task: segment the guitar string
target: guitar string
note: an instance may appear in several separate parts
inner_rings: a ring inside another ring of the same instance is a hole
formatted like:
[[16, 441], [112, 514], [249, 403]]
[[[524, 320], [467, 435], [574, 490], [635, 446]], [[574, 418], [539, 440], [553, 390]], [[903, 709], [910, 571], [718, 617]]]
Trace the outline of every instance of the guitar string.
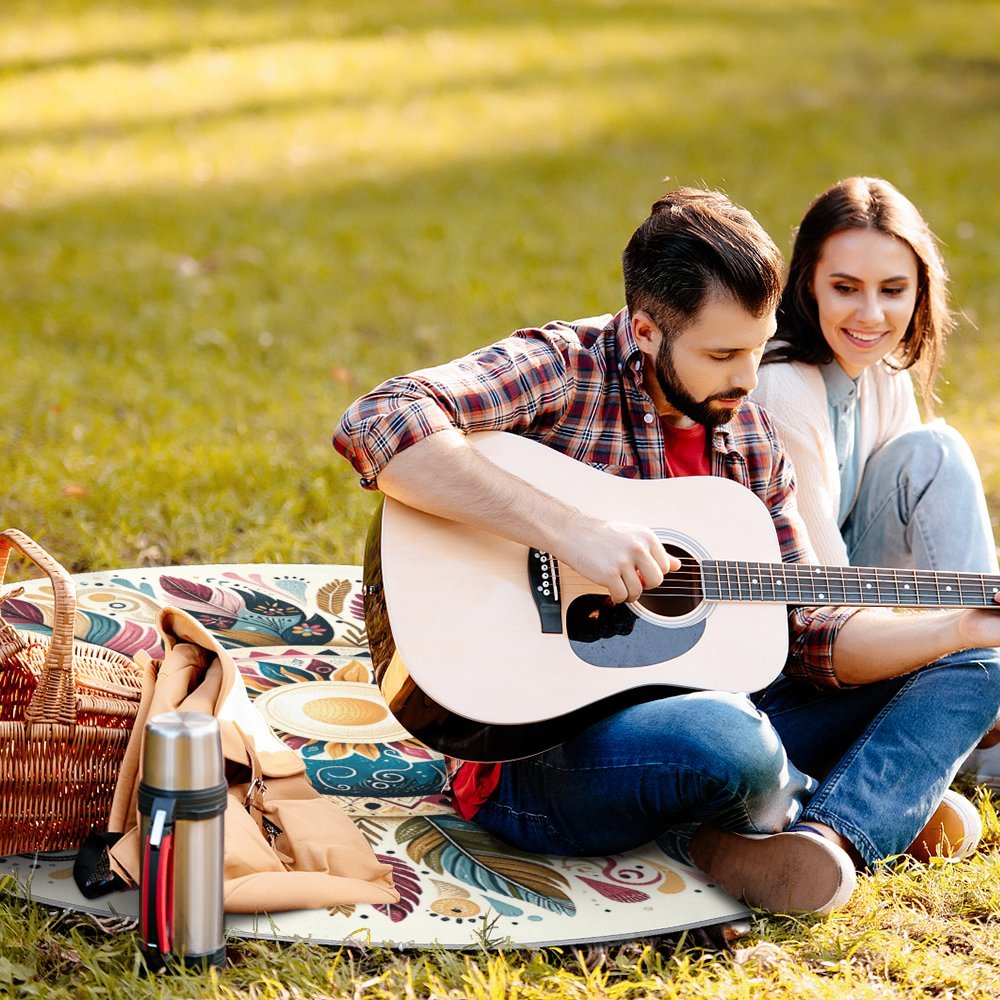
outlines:
[[950, 577], [959, 583], [986, 583], [992, 585], [1000, 585], [1000, 576], [985, 574], [943, 571], [907, 570], [879, 567], [826, 567], [805, 563], [761, 563], [750, 561], [721, 561], [710, 560], [692, 566], [689, 562], [682, 565], [681, 569], [667, 573], [664, 578], [702, 577], [701, 568], [728, 573], [772, 574], [786, 578], [790, 576], [801, 577], [805, 580], [812, 580], [822, 575], [855, 575], [870, 573], [880, 578], [883, 583], [890, 584], [894, 582], [890, 577], [907, 582], [911, 580], [928, 584], [948, 583]]
[[[772, 592], [746, 595], [736, 593], [735, 587], [717, 596], [713, 594], [706, 595], [702, 588], [694, 587], [658, 588], [642, 592], [644, 597], [697, 599], [712, 602], [742, 601], [791, 605], [872, 606], [939, 608], [956, 607], [994, 608], [996, 604], [991, 593], [984, 598], [981, 594], [963, 594], [956, 592], [951, 596], [952, 600], [930, 597], [908, 601], [880, 595], [859, 593], [854, 595], [845, 593], [813, 594]], [[563, 587], [564, 594], [568, 597], [592, 593], [592, 588], [584, 586]]]
[[[752, 577], [746, 571], [734, 581], [727, 572], [723, 580], [722, 574], [716, 573], [716, 579], [706, 579], [701, 572], [681, 571], [665, 575], [664, 584], [644, 591], [652, 596], [688, 592], [693, 588], [712, 588], [729, 591], [774, 589], [779, 586], [786, 586], [800, 594], [826, 591], [848, 595], [856, 591], [859, 597], [874, 586], [880, 594], [883, 588], [899, 597], [910, 596], [926, 599], [932, 596], [928, 591], [933, 590], [941, 601], [949, 595], [973, 599], [992, 600], [992, 595], [1000, 591], [1000, 577], [984, 577], [980, 580], [965, 579], [957, 581], [909, 575], [902, 579], [883, 576], [879, 579], [871, 579], [859, 574], [839, 579], [825, 577], [821, 580], [818, 574], [806, 572], [781, 572], [769, 573], [757, 569]], [[909, 596], [904, 593], [911, 585], [915, 588]]]
[[[673, 597], [690, 597], [705, 589], [706, 583], [702, 568], [717, 575], [717, 579], [707, 582], [708, 588], [742, 592], [744, 586], [772, 587], [772, 599], [783, 595], [774, 593], [774, 587], [788, 585], [799, 591], [791, 596], [801, 598], [804, 583], [811, 591], [822, 587], [835, 593], [818, 596], [831, 603], [846, 602], [852, 599], [846, 588], [853, 587], [859, 600], [866, 596], [861, 588], [874, 585], [879, 593], [876, 603], [894, 603], [881, 597], [881, 586], [895, 590], [897, 599], [905, 596], [898, 590], [901, 583], [906, 590], [912, 582], [919, 590], [911, 595], [925, 606], [948, 603], [941, 591], [942, 586], [950, 597], [981, 601], [985, 607], [993, 604], [993, 595], [1000, 592], [1000, 576], [872, 567], [819, 567], [809, 564], [761, 563], [733, 561], [711, 561], [693, 567], [686, 566], [665, 576], [663, 585], [643, 591], [646, 596]], [[928, 600], [928, 594], [919, 591], [927, 586], [938, 590], [938, 601]]]

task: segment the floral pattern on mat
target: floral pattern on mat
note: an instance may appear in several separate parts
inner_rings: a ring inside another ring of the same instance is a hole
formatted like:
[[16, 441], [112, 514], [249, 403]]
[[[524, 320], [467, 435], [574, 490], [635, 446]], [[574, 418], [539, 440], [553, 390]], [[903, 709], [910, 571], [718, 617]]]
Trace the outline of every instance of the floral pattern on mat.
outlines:
[[[307, 935], [317, 941], [469, 947], [487, 930], [491, 938], [531, 945], [625, 939], [742, 917], [747, 912], [701, 874], [670, 861], [655, 845], [612, 858], [558, 858], [524, 854], [456, 816], [443, 793], [443, 759], [403, 732], [387, 710], [374, 682], [364, 626], [359, 567], [283, 565], [279, 566], [201, 566], [115, 571], [77, 577], [76, 637], [133, 655], [140, 649], [163, 656], [154, 621], [161, 605], [181, 607], [202, 622], [230, 649], [255, 704], [282, 739], [302, 756], [312, 783], [346, 809], [382, 861], [392, 866], [401, 901], [391, 906], [359, 905], [258, 917], [228, 917], [228, 927], [239, 935], [284, 939]], [[64, 856], [8, 859], [5, 869], [30, 878], [35, 899], [87, 909], [129, 912], [136, 894], [119, 894], [89, 903], [77, 894]], [[52, 619], [52, 596], [48, 581], [31, 581], [22, 596], [5, 603], [4, 616], [18, 628], [48, 632]]]
[[[303, 758], [311, 781], [323, 794], [406, 800], [405, 809], [411, 813], [425, 797], [430, 811], [440, 811], [445, 776], [443, 759], [410, 736], [395, 723], [377, 692], [367, 650], [345, 653], [339, 648], [310, 653], [291, 649], [275, 655], [261, 650], [233, 652], [250, 694], [275, 731]], [[285, 694], [289, 683], [313, 682], [316, 698], [283, 709], [275, 695]], [[370, 692], [369, 699], [358, 698]], [[350, 711], [358, 705], [363, 711]]]

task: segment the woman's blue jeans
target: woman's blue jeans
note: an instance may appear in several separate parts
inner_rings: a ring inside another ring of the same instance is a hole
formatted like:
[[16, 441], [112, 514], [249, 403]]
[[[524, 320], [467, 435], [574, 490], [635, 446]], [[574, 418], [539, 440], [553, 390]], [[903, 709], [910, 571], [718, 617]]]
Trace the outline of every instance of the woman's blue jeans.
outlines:
[[960, 434], [940, 420], [893, 438], [867, 460], [855, 505], [841, 529], [852, 565], [958, 571], [993, 574], [998, 573], [997, 553], [978, 469], [970, 449]]
[[[968, 445], [958, 432], [939, 420], [891, 440], [868, 459], [855, 504], [842, 530], [852, 566], [876, 566], [998, 574], [997, 552], [978, 468]], [[974, 750], [960, 768], [975, 779], [1000, 783], [1000, 745], [987, 750]]]

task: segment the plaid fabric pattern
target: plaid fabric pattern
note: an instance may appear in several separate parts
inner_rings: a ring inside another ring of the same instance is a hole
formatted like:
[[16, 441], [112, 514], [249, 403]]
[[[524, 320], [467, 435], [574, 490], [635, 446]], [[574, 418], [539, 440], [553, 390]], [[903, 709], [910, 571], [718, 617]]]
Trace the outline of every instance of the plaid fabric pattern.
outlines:
[[[641, 383], [645, 357], [633, 339], [627, 309], [617, 314], [520, 330], [495, 344], [450, 363], [390, 379], [355, 402], [341, 418], [333, 438], [334, 448], [354, 465], [365, 488], [375, 489], [379, 472], [396, 453], [439, 430], [455, 426], [466, 432], [497, 430], [520, 433], [590, 465], [628, 478], [665, 478], [668, 474], [659, 418]], [[711, 474], [735, 480], [757, 494], [771, 511], [784, 561], [815, 561], [795, 504], [793, 471], [765, 412], [748, 400], [730, 422], [713, 431]], [[789, 610], [790, 652], [784, 671], [821, 687], [839, 686], [831, 661], [836, 632], [855, 610], [827, 607]]]

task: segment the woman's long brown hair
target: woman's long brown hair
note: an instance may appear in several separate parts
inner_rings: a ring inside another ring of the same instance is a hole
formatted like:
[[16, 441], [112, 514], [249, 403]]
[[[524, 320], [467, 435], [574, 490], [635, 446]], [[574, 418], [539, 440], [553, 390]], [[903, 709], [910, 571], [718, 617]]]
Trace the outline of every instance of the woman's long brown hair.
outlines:
[[943, 357], [946, 340], [955, 323], [947, 302], [947, 272], [934, 234], [914, 205], [889, 182], [879, 178], [851, 177], [839, 182], [817, 197], [807, 209], [796, 235], [787, 278], [778, 311], [777, 334], [762, 363], [796, 360], [819, 365], [834, 358], [820, 328], [817, 303], [811, 287], [825, 240], [836, 233], [851, 229], [871, 229], [907, 243], [917, 259], [917, 294], [913, 316], [898, 349], [884, 361], [891, 369], [912, 369], [926, 409], [932, 410], [935, 382]]

